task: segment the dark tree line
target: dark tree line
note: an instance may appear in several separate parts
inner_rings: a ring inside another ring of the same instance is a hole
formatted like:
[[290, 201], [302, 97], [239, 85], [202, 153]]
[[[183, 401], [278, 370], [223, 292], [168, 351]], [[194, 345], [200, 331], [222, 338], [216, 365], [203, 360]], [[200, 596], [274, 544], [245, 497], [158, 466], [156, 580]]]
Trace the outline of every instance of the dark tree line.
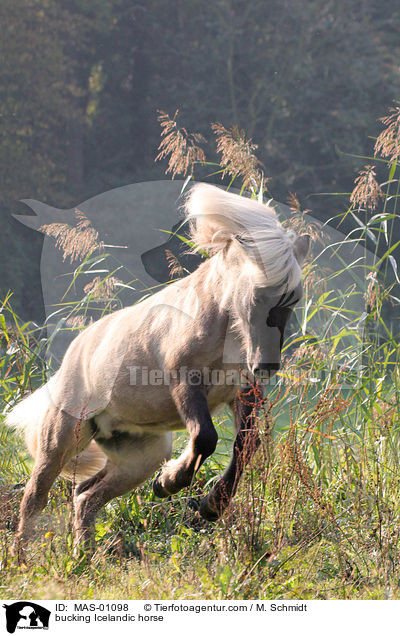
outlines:
[[99, 192], [125, 183], [164, 178], [165, 164], [154, 162], [160, 138], [157, 108], [172, 114], [179, 108], [179, 122], [188, 129], [205, 135], [207, 157], [215, 156], [215, 140], [210, 128], [211, 121], [243, 128], [256, 144], [274, 197], [285, 202], [290, 192], [296, 192], [302, 204], [325, 216], [332, 216], [343, 201], [311, 194], [349, 191], [361, 161], [348, 155], [370, 155], [380, 127], [377, 120], [399, 96], [400, 8], [395, 0], [384, 3], [374, 0], [205, 0], [4, 0], [0, 6], [1, 37], [0, 42], [0, 204], [3, 221], [1, 293], [14, 289], [16, 308], [28, 317], [40, 318], [41, 308], [38, 270], [41, 237], [11, 220], [11, 213], [26, 211], [18, 199], [35, 197], [58, 207], [69, 207]]

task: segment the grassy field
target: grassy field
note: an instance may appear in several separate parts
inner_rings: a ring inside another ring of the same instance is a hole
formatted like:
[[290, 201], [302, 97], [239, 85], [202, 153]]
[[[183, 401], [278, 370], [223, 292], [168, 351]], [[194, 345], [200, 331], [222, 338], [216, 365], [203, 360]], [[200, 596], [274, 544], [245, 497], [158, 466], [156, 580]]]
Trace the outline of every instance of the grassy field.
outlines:
[[[314, 252], [305, 269], [305, 295], [285, 345], [283, 369], [276, 383], [268, 388], [259, 421], [262, 443], [229, 510], [217, 524], [206, 524], [193, 507], [191, 500], [206, 492], [227, 461], [232, 438], [230, 417], [223, 413], [216, 421], [220, 439], [216, 452], [200, 470], [191, 489], [164, 501], [155, 499], [149, 484], [107, 505], [96, 524], [96, 552], [91, 560], [73, 554], [71, 529], [72, 509], [71, 484], [62, 480], [57, 481], [29, 552], [27, 564], [19, 567], [9, 555], [24, 483], [30, 468], [21, 440], [4, 426], [0, 431], [1, 514], [0, 519], [0, 597], [5, 598], [264, 599], [377, 599], [400, 598], [399, 556], [400, 472], [399, 465], [400, 385], [397, 317], [400, 304], [397, 266], [393, 256], [397, 247], [395, 226], [400, 185], [396, 176], [397, 156], [389, 156], [380, 148], [389, 179], [379, 185], [371, 166], [360, 173], [347, 210], [341, 216], [353, 219], [354, 228], [338, 242], [309, 222], [307, 214], [293, 209], [288, 225], [314, 234]], [[10, 299], [5, 299], [0, 314], [2, 345], [0, 364], [3, 413], [24, 394], [47, 375], [42, 355], [47, 342], [33, 325], [22, 323], [13, 312]], [[372, 258], [350, 259], [348, 250], [356, 245]], [[327, 268], [318, 259], [330, 243]], [[183, 446], [185, 434], [177, 435], [175, 453]], [[99, 302], [99, 296], [86, 295], [85, 303]], [[82, 301], [76, 304], [77, 316], [83, 313]], [[94, 258], [91, 252], [82, 259]]]
[[[237, 599], [260, 598], [310, 599], [349, 598], [400, 598], [400, 588], [397, 567], [399, 555], [398, 503], [399, 481], [396, 435], [390, 422], [385, 429], [350, 432], [343, 426], [319, 435], [294, 424], [285, 431], [274, 431], [270, 419], [268, 429], [263, 422], [263, 444], [228, 513], [215, 525], [205, 523], [190, 505], [190, 498], [204, 492], [207, 482], [221, 470], [218, 454], [204, 466], [191, 490], [168, 501], [156, 501], [148, 483], [134, 493], [109, 503], [96, 525], [97, 551], [89, 565], [83, 556], [73, 556], [71, 533], [72, 500], [70, 484], [59, 479], [43, 516], [26, 566], [17, 566], [8, 556], [22, 488], [2, 485], [1, 543], [2, 571], [0, 593], [1, 598], [136, 598]], [[315, 412], [346, 413], [350, 405], [329, 396], [326, 404], [317, 403]], [[223, 439], [226, 433], [225, 423], [218, 428]]]

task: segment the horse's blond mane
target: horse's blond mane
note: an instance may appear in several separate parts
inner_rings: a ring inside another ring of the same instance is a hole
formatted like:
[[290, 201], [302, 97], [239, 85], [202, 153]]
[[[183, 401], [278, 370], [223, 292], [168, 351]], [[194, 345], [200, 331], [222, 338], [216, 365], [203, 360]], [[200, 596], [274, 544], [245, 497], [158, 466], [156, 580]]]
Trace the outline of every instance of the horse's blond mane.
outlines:
[[285, 230], [280, 223], [273, 208], [246, 197], [231, 193], [209, 184], [199, 183], [192, 187], [186, 199], [185, 210], [190, 223], [190, 238], [199, 248], [207, 251], [212, 256], [223, 250], [231, 240], [236, 239], [246, 256], [261, 266], [264, 275], [253, 282], [255, 286], [263, 286], [292, 289], [299, 284], [301, 277], [301, 269], [296, 259], [293, 247], [294, 234]]

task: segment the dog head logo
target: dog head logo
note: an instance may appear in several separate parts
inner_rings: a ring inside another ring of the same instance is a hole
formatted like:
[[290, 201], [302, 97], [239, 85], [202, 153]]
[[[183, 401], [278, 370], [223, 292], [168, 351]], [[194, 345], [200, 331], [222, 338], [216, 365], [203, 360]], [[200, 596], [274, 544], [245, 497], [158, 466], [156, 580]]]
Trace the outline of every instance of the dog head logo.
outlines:
[[8, 633], [13, 634], [16, 629], [48, 629], [50, 616], [51, 612], [47, 609], [37, 604], [30, 601], [21, 601], [10, 604], [4, 604], [6, 615], [6, 628]]

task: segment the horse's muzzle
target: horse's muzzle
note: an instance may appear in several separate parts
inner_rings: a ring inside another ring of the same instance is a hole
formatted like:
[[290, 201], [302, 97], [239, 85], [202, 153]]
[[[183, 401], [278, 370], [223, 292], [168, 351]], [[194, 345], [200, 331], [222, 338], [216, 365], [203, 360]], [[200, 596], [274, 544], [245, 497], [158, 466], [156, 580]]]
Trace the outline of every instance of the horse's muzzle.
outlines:
[[276, 372], [280, 370], [280, 364], [278, 363], [259, 363], [253, 372], [255, 376], [262, 374], [264, 372], [272, 372], [272, 371]]

